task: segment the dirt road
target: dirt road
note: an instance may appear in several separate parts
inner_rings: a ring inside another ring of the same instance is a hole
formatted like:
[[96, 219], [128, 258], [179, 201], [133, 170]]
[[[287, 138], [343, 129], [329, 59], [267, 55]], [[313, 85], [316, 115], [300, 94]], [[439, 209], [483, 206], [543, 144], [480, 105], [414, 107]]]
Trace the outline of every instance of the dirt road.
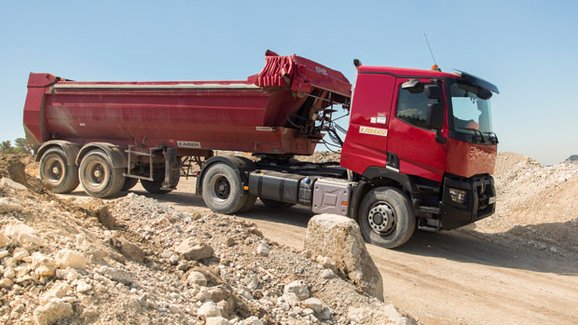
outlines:
[[[576, 253], [558, 249], [539, 249], [514, 241], [503, 235], [486, 235], [470, 230], [459, 230], [450, 232], [434, 233], [419, 232], [408, 244], [397, 250], [388, 250], [369, 245], [369, 251], [383, 277], [385, 300], [408, 312], [425, 324], [578, 324], [578, 257]], [[239, 217], [256, 223], [266, 236], [286, 246], [302, 249], [307, 222], [312, 215], [308, 210], [296, 207], [277, 210], [267, 208], [258, 203], [255, 208]], [[152, 196], [161, 201], [166, 202], [183, 211], [190, 211], [204, 206], [202, 199], [193, 195], [193, 181], [182, 180], [179, 191], [160, 196]], [[150, 196], [139, 187], [135, 187], [136, 193]], [[73, 195], [83, 195], [79, 188]]]

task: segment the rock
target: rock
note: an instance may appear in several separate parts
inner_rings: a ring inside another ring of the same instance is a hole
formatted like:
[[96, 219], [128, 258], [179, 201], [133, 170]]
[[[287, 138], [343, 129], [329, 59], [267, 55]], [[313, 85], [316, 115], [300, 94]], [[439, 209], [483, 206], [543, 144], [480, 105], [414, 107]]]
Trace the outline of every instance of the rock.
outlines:
[[8, 246], [11, 242], [10, 238], [7, 237], [4, 233], [5, 232], [0, 232], [0, 247], [4, 247]]
[[71, 268], [68, 268], [64, 269], [57, 269], [56, 272], [56, 276], [57, 278], [66, 280], [70, 282], [71, 282], [77, 279], [80, 275], [75, 269]]
[[0, 251], [0, 259], [1, 259], [9, 255], [9, 252], [7, 250], [3, 249], [1, 250]]
[[187, 277], [187, 282], [190, 284], [194, 284], [200, 286], [206, 286], [207, 284], [207, 279], [203, 273], [196, 271], [191, 271]]
[[27, 190], [27, 187], [22, 184], [19, 183], [14, 181], [11, 179], [6, 177], [2, 177], [0, 180], [0, 188], [10, 188], [14, 190], [20, 191], [24, 191]]
[[16, 223], [14, 224], [10, 224], [5, 227], [4, 233], [7, 237], [11, 238], [11, 243], [24, 246], [32, 245], [41, 246], [45, 244], [42, 238], [38, 236], [38, 235], [34, 229], [22, 223]]
[[243, 320], [238, 323], [240, 325], [263, 325], [263, 323], [260, 319], [255, 316], [252, 316]]
[[323, 279], [331, 279], [336, 277], [335, 273], [330, 269], [323, 269], [320, 274]]
[[305, 249], [312, 252], [313, 256], [319, 255], [323, 256], [327, 256], [334, 262], [336, 267], [349, 277], [355, 285], [368, 294], [377, 298], [383, 301], [383, 288], [382, 279], [378, 269], [368, 253], [364, 242], [361, 235], [359, 227], [355, 221], [349, 218], [343, 216], [328, 214], [322, 214], [312, 217], [308, 224], [304, 245]]
[[210, 300], [209, 300], [204, 303], [201, 306], [197, 311], [197, 314], [206, 318], [207, 319], [213, 317], [221, 316], [221, 313], [217, 305], [217, 304]]
[[118, 282], [128, 286], [132, 283], [134, 282], [134, 278], [132, 274], [128, 272], [121, 269], [114, 268], [105, 266], [101, 266], [97, 271], [110, 279]]
[[51, 301], [44, 305], [37, 307], [34, 311], [34, 320], [37, 325], [45, 325], [57, 323], [59, 321], [71, 317], [73, 314], [73, 309], [71, 304], [58, 300], [54, 301]]
[[202, 288], [200, 292], [196, 295], [196, 299], [200, 301], [211, 300], [209, 301], [218, 302], [228, 299], [230, 297], [230, 293], [222, 288], [223, 287], [215, 286], [217, 287], [203, 288]]
[[218, 317], [211, 317], [207, 318], [205, 324], [208, 325], [229, 325], [232, 323], [227, 320], [227, 319], [220, 316], [216, 316]]
[[11, 289], [14, 284], [13, 280], [12, 280], [9, 278], [4, 278], [0, 279], [0, 288]]
[[21, 247], [17, 247], [13, 252], [12, 255], [12, 259], [15, 261], [20, 261], [29, 256], [29, 252], [25, 249]]
[[193, 240], [189, 239], [185, 239], [184, 241], [175, 248], [175, 252], [181, 255], [188, 260], [192, 260], [196, 261], [213, 257], [214, 255], [214, 251], [212, 247], [205, 244], [195, 244]]
[[299, 304], [301, 300], [295, 293], [284, 293], [281, 297], [288, 305], [292, 307], [295, 306], [299, 305]]
[[310, 294], [306, 284], [302, 281], [301, 280], [297, 280], [285, 285], [284, 289], [284, 293], [292, 293], [296, 295], [301, 301], [310, 297]]
[[402, 325], [414, 325], [418, 323], [412, 318], [407, 316], [403, 316], [393, 305], [383, 305], [382, 309], [367, 307], [351, 307], [349, 308], [347, 317], [350, 321], [358, 324], [379, 325], [383, 324]]
[[80, 293], [86, 293], [91, 290], [92, 290], [93, 286], [87, 283], [83, 280], [79, 280], [77, 284], [76, 291]]
[[218, 307], [220, 311], [222, 316], [226, 317], [230, 317], [234, 309], [234, 302], [230, 302], [227, 300], [222, 300], [218, 302], [217, 303], [217, 307]]
[[95, 307], [88, 307], [81, 313], [80, 318], [83, 319], [89, 319], [98, 316], [99, 314]]
[[303, 301], [303, 305], [307, 308], [308, 308], [312, 309], [315, 313], [319, 313], [323, 310], [324, 306], [323, 302], [319, 299], [315, 298], [309, 298]]
[[66, 282], [59, 282], [55, 284], [54, 284], [50, 290], [49, 290], [44, 294], [46, 298], [61, 298], [67, 295], [68, 291], [69, 291], [70, 287]]
[[114, 237], [110, 239], [111, 245], [124, 256], [128, 259], [135, 262], [141, 263], [144, 261], [145, 255], [144, 251], [140, 247], [121, 237]]
[[49, 277], [54, 276], [57, 268], [56, 260], [50, 257], [46, 256], [39, 252], [34, 252], [32, 255], [32, 267], [33, 271], [37, 276], [44, 277]]
[[84, 269], [86, 265], [86, 259], [82, 253], [73, 250], [67, 249], [62, 249], [56, 254], [56, 258], [58, 267], [64, 269], [69, 267], [76, 269]]
[[6, 198], [2, 197], [0, 197], [0, 214], [4, 214], [14, 212], [19, 212], [22, 210], [21, 206], [14, 203], [10, 200]]
[[317, 262], [327, 269], [335, 270], [335, 264], [331, 258], [327, 256], [318, 256], [317, 258]]
[[271, 249], [271, 247], [265, 243], [261, 242], [258, 245], [256, 250], [257, 254], [261, 255], [262, 256], [269, 256]]

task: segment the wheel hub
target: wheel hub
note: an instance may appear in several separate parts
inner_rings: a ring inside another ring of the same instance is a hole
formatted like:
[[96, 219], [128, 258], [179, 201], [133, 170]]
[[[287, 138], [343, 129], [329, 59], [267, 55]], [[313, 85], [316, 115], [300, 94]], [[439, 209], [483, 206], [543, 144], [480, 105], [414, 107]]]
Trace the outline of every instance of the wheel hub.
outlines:
[[392, 231], [395, 227], [396, 222], [396, 218], [393, 210], [387, 203], [383, 202], [375, 205], [370, 209], [368, 216], [368, 221], [370, 226], [372, 230], [380, 235], [385, 235]]
[[59, 175], [61, 171], [60, 170], [59, 166], [53, 166], [52, 171], [53, 174], [55, 175]]
[[220, 177], [215, 183], [215, 188], [214, 188], [216, 196], [220, 199], [224, 200], [228, 198], [230, 194], [230, 184], [226, 177]]

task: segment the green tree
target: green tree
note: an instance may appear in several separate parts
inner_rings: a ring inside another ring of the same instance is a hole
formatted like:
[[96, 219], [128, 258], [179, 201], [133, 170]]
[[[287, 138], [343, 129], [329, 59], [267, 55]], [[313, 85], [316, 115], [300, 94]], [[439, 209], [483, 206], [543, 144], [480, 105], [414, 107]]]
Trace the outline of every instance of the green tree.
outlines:
[[28, 143], [26, 139], [22, 138], [19, 138], [15, 140], [16, 147], [12, 147], [12, 142], [9, 140], [4, 141], [0, 142], [0, 154], [30, 154], [31, 152], [31, 147]]
[[24, 138], [17, 138], [15, 141], [15, 145], [17, 149], [23, 153], [32, 153], [32, 147], [28, 141]]

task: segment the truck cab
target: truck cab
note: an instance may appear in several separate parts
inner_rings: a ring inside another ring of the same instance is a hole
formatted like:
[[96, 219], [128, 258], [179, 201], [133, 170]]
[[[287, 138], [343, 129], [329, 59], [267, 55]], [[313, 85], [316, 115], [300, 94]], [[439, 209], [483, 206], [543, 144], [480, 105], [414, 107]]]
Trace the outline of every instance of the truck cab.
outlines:
[[[486, 217], [495, 211], [495, 192], [492, 174], [494, 169], [498, 139], [492, 128], [490, 97], [499, 90], [493, 84], [464, 72], [447, 73], [436, 70], [424, 70], [386, 67], [358, 66], [357, 80], [352, 99], [350, 124], [341, 155], [341, 166], [351, 170], [361, 182], [357, 194], [364, 198], [355, 212], [363, 230], [365, 224], [364, 236], [371, 242], [388, 246], [403, 220], [395, 205], [401, 203], [385, 200], [383, 195], [368, 195], [371, 191], [382, 192], [386, 189], [394, 190], [408, 199], [408, 213], [415, 215], [415, 222], [405, 221], [407, 227], [418, 227], [426, 229], [453, 229]], [[414, 233], [409, 228], [404, 231]]]

